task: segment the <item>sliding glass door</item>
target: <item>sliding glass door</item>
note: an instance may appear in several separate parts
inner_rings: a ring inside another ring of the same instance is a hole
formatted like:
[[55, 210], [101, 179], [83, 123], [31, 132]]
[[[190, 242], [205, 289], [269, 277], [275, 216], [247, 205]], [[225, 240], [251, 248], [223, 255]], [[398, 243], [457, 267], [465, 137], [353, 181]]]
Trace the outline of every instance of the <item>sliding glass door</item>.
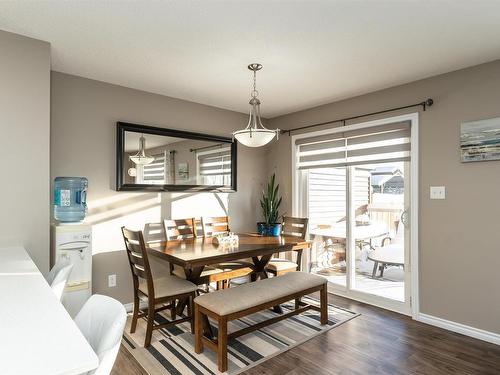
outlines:
[[309, 217], [309, 234], [314, 244], [308, 260], [309, 271], [327, 278], [334, 292], [405, 313], [410, 313], [410, 235], [409, 217], [411, 197], [410, 183], [411, 159], [411, 121], [397, 121], [364, 128], [347, 127], [344, 131], [300, 136], [294, 140], [295, 154], [295, 182], [296, 210], [299, 215]]

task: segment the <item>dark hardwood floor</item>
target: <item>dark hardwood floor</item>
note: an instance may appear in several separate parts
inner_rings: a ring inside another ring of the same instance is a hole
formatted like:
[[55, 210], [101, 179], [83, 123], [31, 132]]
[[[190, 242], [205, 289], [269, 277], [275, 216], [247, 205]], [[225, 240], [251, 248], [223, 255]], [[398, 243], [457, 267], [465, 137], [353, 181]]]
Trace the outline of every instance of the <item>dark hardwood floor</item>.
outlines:
[[[500, 346], [477, 340], [414, 321], [408, 317], [344, 298], [330, 295], [330, 302], [363, 314], [358, 317], [285, 353], [277, 356], [243, 373], [247, 375], [268, 374], [283, 375], [350, 374], [391, 374], [495, 374], [500, 375]], [[142, 375], [146, 374], [125, 349], [121, 347], [112, 375]]]

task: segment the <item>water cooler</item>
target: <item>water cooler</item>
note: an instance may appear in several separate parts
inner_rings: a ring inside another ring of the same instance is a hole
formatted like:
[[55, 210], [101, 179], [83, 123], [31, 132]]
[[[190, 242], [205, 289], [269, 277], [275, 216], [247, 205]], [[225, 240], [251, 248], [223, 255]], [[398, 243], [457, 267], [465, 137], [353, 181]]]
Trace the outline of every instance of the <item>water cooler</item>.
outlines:
[[91, 295], [92, 291], [91, 279], [92, 275], [92, 227], [83, 223], [87, 212], [86, 200], [87, 196], [88, 180], [84, 177], [56, 177], [54, 181], [54, 199], [53, 203], [55, 224], [51, 227], [51, 268], [60, 260], [69, 261], [73, 266], [62, 298], [62, 302], [69, 314], [73, 317], [78, 313], [83, 305]]
[[79, 223], [73, 224], [68, 223], [66, 224], [58, 224], [52, 226], [51, 267], [61, 258], [68, 259], [73, 266], [63, 297], [62, 302], [69, 314], [73, 317], [78, 313], [83, 305], [91, 295], [92, 291], [92, 246], [91, 242], [92, 234], [92, 226]]

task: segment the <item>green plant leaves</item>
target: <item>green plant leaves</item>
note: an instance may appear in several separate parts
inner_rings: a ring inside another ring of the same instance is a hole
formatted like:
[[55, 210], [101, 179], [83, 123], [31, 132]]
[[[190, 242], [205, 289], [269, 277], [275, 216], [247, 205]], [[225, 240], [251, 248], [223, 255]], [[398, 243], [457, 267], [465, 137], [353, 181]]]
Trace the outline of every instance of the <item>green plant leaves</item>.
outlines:
[[282, 202], [282, 198], [279, 194], [279, 184], [276, 184], [275, 174], [273, 174], [270, 180], [267, 185], [267, 187], [261, 198], [260, 202], [264, 218], [266, 224], [273, 224], [278, 222], [280, 216], [279, 213], [279, 208]]

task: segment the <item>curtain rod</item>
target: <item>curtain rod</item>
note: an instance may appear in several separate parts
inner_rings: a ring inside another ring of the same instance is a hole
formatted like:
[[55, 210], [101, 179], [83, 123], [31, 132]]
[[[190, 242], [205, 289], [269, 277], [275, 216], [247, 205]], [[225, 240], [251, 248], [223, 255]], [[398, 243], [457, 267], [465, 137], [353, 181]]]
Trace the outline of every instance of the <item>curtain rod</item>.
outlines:
[[400, 110], [420, 106], [424, 109], [422, 110], [426, 112], [426, 108], [432, 106], [434, 102], [430, 97], [424, 101], [414, 104], [393, 108], [379, 111], [360, 115], [356, 116], [339, 119], [308, 125], [295, 128], [291, 129], [281, 130], [282, 134], [288, 133], [290, 136], [292, 132], [300, 130], [307, 129], [324, 125], [340, 122], [345, 126], [345, 122], [350, 120], [381, 114]]
[[206, 149], [215, 147], [219, 147], [223, 146], [223, 143], [220, 143], [218, 144], [207, 146], [196, 148], [190, 148], [190, 152], [194, 152]]

